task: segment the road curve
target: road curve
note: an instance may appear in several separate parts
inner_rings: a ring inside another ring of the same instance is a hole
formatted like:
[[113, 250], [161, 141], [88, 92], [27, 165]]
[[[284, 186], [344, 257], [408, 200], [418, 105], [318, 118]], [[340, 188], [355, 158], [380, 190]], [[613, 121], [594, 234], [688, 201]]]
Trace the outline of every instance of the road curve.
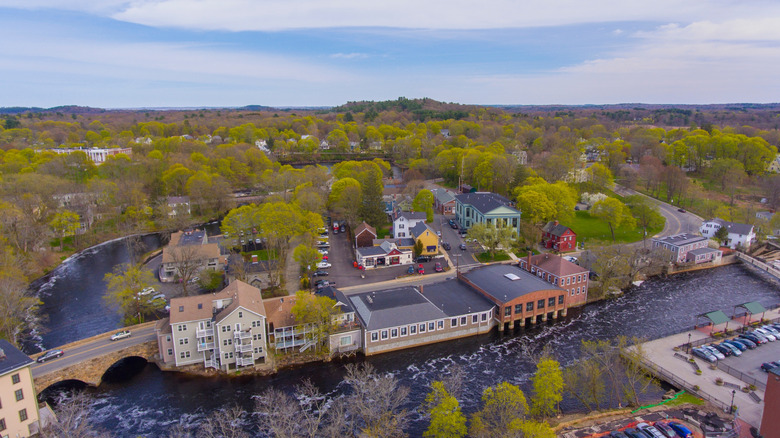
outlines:
[[662, 214], [666, 220], [664, 228], [659, 234], [652, 237], [662, 237], [674, 235], [682, 233], [698, 233], [700, 227], [703, 221], [703, 219], [689, 212], [680, 212], [677, 207], [661, 201], [615, 183], [614, 192], [622, 196], [641, 195], [659, 207], [659, 214]]

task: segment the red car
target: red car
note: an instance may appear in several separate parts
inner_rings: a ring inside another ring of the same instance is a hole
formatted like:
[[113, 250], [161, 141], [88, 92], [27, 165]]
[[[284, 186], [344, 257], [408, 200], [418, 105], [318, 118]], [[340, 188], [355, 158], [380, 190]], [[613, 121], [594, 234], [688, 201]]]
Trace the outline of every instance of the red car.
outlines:
[[443, 270], [441, 263], [437, 262], [436, 264], [435, 262], [434, 271], [437, 272], [442, 272]]
[[420, 274], [421, 275], [425, 273], [424, 268], [422, 264], [419, 264], [418, 267], [418, 274]]

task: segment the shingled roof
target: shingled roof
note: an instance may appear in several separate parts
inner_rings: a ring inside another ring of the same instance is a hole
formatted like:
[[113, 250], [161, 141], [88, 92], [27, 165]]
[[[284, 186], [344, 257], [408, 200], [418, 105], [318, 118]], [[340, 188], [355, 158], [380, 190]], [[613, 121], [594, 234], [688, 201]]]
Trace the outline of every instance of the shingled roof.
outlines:
[[376, 229], [368, 224], [364, 221], [362, 223], [355, 228], [354, 234], [356, 238], [358, 236], [365, 231], [367, 231], [373, 235], [375, 239], [377, 235]]
[[455, 196], [458, 202], [465, 205], [470, 205], [483, 214], [486, 214], [500, 207], [504, 207], [517, 210], [510, 206], [510, 201], [506, 198], [497, 194], [489, 192], [476, 192], [461, 194]]
[[556, 221], [551, 221], [546, 223], [542, 229], [545, 232], [552, 234], [552, 235], [560, 237], [567, 232], [570, 228], [565, 226], [561, 224]]
[[732, 222], [728, 221], [719, 218], [715, 218], [707, 222], [716, 223], [722, 227], [726, 227], [729, 232], [741, 235], [746, 235], [750, 234], [754, 227], [752, 225]]

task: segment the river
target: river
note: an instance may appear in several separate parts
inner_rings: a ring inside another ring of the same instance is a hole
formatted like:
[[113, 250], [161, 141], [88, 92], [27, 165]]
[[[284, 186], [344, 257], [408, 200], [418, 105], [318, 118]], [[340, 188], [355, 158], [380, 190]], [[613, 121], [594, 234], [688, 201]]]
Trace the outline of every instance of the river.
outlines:
[[[537, 348], [549, 344], [563, 365], [577, 359], [580, 342], [584, 339], [612, 339], [621, 334], [652, 339], [679, 332], [694, 324], [696, 315], [709, 310], [724, 310], [728, 315], [735, 305], [750, 301], [757, 301], [768, 307], [780, 303], [780, 282], [741, 265], [732, 265], [710, 270], [648, 280], [619, 298], [589, 305], [565, 319], [511, 335], [492, 334], [377, 356], [365, 360], [382, 372], [391, 373], [412, 390], [407, 408], [413, 410], [423, 401], [429, 383], [452, 363], [461, 364], [467, 372], [462, 403], [465, 413], [476, 411], [482, 389], [503, 381], [519, 384], [526, 390], [534, 367], [521, 353], [521, 345], [529, 343]], [[309, 378], [324, 392], [336, 395], [342, 390], [343, 364], [312, 364], [281, 372], [271, 377], [211, 378], [191, 378], [159, 371], [154, 365], [146, 365], [133, 377], [117, 383], [106, 383], [90, 391], [97, 398], [92, 412], [98, 424], [117, 436], [164, 436], [165, 430], [180, 419], [193, 424], [215, 409], [236, 404], [251, 411], [255, 396], [270, 386], [290, 392], [305, 378]], [[119, 326], [119, 316], [101, 300], [106, 287], [102, 275], [128, 259], [126, 246], [118, 241], [96, 247], [68, 260], [52, 274], [51, 278], [34, 285], [44, 301], [43, 309], [48, 313], [48, 331], [41, 338], [43, 346], [50, 347], [110, 330]], [[409, 430], [412, 436], [420, 436], [426, 425], [415, 413]], [[575, 401], [567, 399], [562, 405], [564, 412], [580, 409]], [[160, 244], [154, 236], [145, 240], [150, 249]], [[650, 395], [659, 396], [659, 390]]]

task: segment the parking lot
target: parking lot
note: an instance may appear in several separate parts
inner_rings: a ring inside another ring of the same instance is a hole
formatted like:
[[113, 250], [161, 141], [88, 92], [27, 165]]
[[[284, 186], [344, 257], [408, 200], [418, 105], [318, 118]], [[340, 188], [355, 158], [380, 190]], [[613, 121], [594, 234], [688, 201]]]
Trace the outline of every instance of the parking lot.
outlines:
[[761, 364], [767, 362], [780, 361], [780, 341], [774, 341], [762, 345], [752, 350], [746, 350], [738, 357], [732, 355], [721, 360], [721, 362], [738, 371], [760, 381], [765, 382], [768, 374], [760, 369]]

